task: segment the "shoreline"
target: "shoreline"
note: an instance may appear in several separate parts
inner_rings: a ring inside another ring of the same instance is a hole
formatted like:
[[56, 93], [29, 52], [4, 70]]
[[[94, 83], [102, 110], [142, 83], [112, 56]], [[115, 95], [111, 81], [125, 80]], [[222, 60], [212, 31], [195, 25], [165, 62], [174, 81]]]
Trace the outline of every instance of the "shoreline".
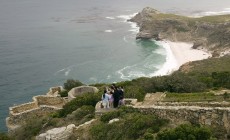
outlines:
[[173, 42], [165, 40], [161, 41], [157, 41], [156, 44], [161, 46], [164, 47], [167, 53], [166, 56], [166, 61], [160, 69], [150, 76], [159, 76], [168, 75], [177, 70], [184, 64], [188, 62], [206, 59], [212, 56], [211, 53], [207, 52], [203, 50], [194, 49], [192, 48], [193, 44], [188, 42]]

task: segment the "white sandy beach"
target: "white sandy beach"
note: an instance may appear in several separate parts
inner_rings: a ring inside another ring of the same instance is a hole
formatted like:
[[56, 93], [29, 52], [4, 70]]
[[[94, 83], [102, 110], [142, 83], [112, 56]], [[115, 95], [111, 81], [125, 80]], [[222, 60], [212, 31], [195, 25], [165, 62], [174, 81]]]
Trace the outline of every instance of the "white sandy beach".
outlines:
[[198, 60], [207, 59], [209, 57], [211, 57], [211, 54], [202, 50], [192, 49], [193, 44], [189, 43], [179, 42], [173, 42], [167, 41], [167, 43], [168, 43], [175, 58], [177, 62], [178, 68], [177, 68], [178, 70], [180, 66], [190, 61], [194, 61]]
[[162, 46], [166, 49], [167, 55], [165, 64], [162, 66], [163, 67], [153, 74], [150, 76], [156, 76], [167, 75], [179, 69], [181, 65], [191, 61], [201, 60], [209, 58], [211, 55], [211, 54], [207, 52], [202, 50], [192, 49], [193, 44], [189, 43], [181, 42], [162, 41], [156, 43]]

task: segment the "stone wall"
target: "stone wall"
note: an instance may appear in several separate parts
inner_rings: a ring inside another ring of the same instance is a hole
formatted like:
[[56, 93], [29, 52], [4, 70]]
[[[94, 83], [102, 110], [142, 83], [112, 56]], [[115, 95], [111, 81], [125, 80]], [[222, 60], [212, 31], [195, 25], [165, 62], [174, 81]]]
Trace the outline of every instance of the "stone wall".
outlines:
[[59, 87], [51, 87], [46, 95], [51, 96], [59, 96], [59, 94], [58, 93], [64, 90], [62, 86], [57, 86]]
[[31, 109], [33, 110], [24, 111], [24, 112], [12, 115], [6, 119], [6, 124], [8, 128], [8, 132], [10, 135], [15, 133], [14, 132], [17, 128], [21, 128], [19, 127], [26, 122], [31, 119], [34, 119], [45, 116], [46, 115], [56, 111], [57, 110], [61, 109], [59, 108], [48, 106], [40, 106], [39, 108]]
[[156, 103], [155, 104], [155, 105], [160, 106], [192, 106], [207, 107], [230, 107], [230, 103], [228, 102], [158, 102]]
[[6, 120], [6, 124], [8, 128], [9, 133], [13, 132], [16, 129], [20, 127], [20, 125], [21, 125], [29, 119], [34, 118], [41, 117], [57, 110], [61, 109], [64, 104], [66, 103], [65, 99], [62, 98], [58, 96], [59, 90], [60, 92], [63, 88], [59, 86], [60, 87], [54, 87], [50, 88], [48, 93], [45, 95], [34, 96], [33, 98], [33, 102], [31, 102], [27, 103], [12, 107], [9, 108], [9, 116]]
[[68, 99], [69, 101], [75, 98], [77, 97], [75, 96], [83, 95], [81, 94], [88, 93], [97, 93], [99, 91], [96, 87], [90, 86], [81, 86], [74, 88], [69, 91], [68, 94]]
[[53, 87], [49, 89], [53, 92], [52, 93], [58, 92], [56, 91], [61, 92], [61, 87]]
[[10, 111], [10, 115], [17, 115], [18, 113], [22, 113], [26, 111], [30, 111], [30, 110], [38, 108], [42, 105], [52, 106], [61, 108], [66, 102], [62, 97], [56, 97], [44, 95], [40, 95], [38, 96], [34, 96], [33, 98], [33, 102], [31, 102], [19, 105], [14, 107], [10, 107], [9, 109]]
[[38, 107], [37, 103], [35, 102], [30, 102], [28, 103], [22, 104], [18, 106], [12, 107], [9, 108], [10, 112], [10, 114], [16, 114], [24, 111], [33, 109]]
[[40, 95], [41, 96], [36, 96], [32, 98], [37, 102], [38, 106], [42, 105], [46, 105], [51, 106], [61, 107], [65, 104], [65, 100], [61, 97], [54, 97], [50, 96]]
[[219, 128], [221, 128], [229, 134], [230, 134], [230, 108], [218, 107], [205, 107], [185, 106], [139, 106], [134, 107], [137, 108], [141, 110], [142, 112], [155, 114], [161, 118], [169, 119], [172, 122], [178, 124], [185, 122], [189, 122]]
[[44, 116], [44, 115], [55, 111], [61, 109], [59, 108], [48, 106], [40, 106], [39, 108], [31, 109], [33, 110], [24, 111], [24, 112], [12, 115], [10, 117], [8, 121], [9, 121], [9, 124], [22, 124], [22, 123], [27, 121], [28, 119], [33, 118]]

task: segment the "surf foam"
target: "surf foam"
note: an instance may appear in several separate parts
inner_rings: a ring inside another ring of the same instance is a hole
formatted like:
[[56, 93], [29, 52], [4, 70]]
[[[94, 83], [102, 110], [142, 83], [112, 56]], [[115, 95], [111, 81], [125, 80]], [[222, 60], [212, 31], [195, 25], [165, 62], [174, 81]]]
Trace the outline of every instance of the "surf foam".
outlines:
[[116, 17], [119, 18], [123, 20], [123, 22], [125, 22], [129, 24], [130, 24], [131, 29], [129, 31], [133, 32], [135, 34], [139, 32], [139, 28], [136, 23], [132, 22], [128, 22], [128, 20], [135, 16], [137, 13], [133, 13], [135, 14], [125, 15], [121, 15]]
[[104, 32], [105, 32], [109, 33], [113, 31], [111, 30], [105, 30]]
[[115, 19], [115, 17], [105, 17], [108, 19]]
[[178, 65], [177, 61], [169, 45], [166, 41], [156, 41], [155, 43], [158, 45], [163, 47], [166, 51], [166, 59], [165, 63], [161, 66], [161, 68], [152, 74], [150, 74], [151, 78], [153, 76], [160, 76], [169, 74], [175, 70], [177, 69]]

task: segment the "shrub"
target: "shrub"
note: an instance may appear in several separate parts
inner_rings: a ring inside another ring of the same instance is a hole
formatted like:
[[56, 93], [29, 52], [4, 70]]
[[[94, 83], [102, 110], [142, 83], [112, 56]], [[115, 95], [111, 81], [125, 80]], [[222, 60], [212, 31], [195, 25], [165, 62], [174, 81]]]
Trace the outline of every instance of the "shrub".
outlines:
[[221, 87], [230, 88], [230, 72], [213, 72], [212, 74], [213, 82], [213, 86], [216, 87]]
[[142, 87], [139, 86], [141, 85], [137, 85], [135, 86], [131, 86], [125, 87], [125, 93], [124, 94], [125, 98], [135, 98], [139, 100], [137, 101], [143, 101], [144, 98], [146, 93]]
[[94, 124], [90, 130], [90, 133], [93, 137], [95, 140], [101, 140], [106, 139], [107, 134], [109, 130], [109, 126], [108, 125], [103, 123], [98, 123], [100, 124], [95, 125]]
[[165, 82], [166, 86], [166, 90], [170, 92], [176, 92], [183, 93], [188, 92], [186, 93], [195, 92], [201, 92], [205, 90], [206, 88], [204, 84], [200, 82], [199, 82], [195, 79], [190, 77], [185, 74], [178, 72], [176, 72], [174, 73], [168, 77], [167, 78]]
[[163, 131], [157, 134], [157, 140], [176, 140], [180, 139], [189, 140], [209, 140], [211, 137], [211, 132], [208, 128], [195, 126], [190, 125], [186, 124], [184, 124], [179, 126], [174, 129], [168, 130]]
[[153, 134], [147, 132], [147, 133], [144, 134], [144, 140], [154, 140], [154, 138]]
[[78, 97], [67, 103], [63, 106], [63, 109], [58, 112], [58, 117], [64, 117], [68, 114], [72, 113], [75, 110], [85, 105], [88, 105], [95, 106], [96, 104], [100, 99], [100, 94], [96, 93], [86, 93], [84, 94], [78, 96]]
[[[132, 139], [145, 138], [145, 137], [149, 139], [153, 137], [152, 133], [153, 134], [159, 131], [161, 126], [165, 126], [168, 122], [168, 120], [160, 119], [156, 117], [153, 115], [146, 115], [139, 112], [136, 112], [136, 110], [131, 111], [131, 108], [123, 108], [125, 109], [120, 109], [116, 112], [106, 114], [106, 120], [104, 115], [104, 119], [106, 123], [102, 122], [91, 127], [90, 132], [90, 133], [95, 140], [106, 139]], [[108, 120], [116, 116], [119, 116], [120, 120], [117, 122], [111, 124], [107, 124]], [[127, 113], [124, 113], [126, 109]]]
[[108, 122], [113, 119], [116, 118], [118, 118], [120, 115], [120, 111], [111, 111], [113, 112], [109, 112], [102, 115], [100, 119], [102, 122]]
[[95, 107], [93, 106], [87, 106], [85, 105], [83, 106], [77, 110], [76, 111], [74, 114], [74, 116], [76, 120], [80, 120], [86, 116], [90, 116], [91, 118], [94, 117]]
[[80, 82], [81, 81], [70, 79], [68, 79], [64, 84], [64, 89], [69, 90], [70, 90], [75, 87], [81, 86], [84, 84]]
[[32, 118], [28, 120], [27, 120], [26, 124], [22, 125], [22, 127], [20, 127], [20, 128], [16, 130], [15, 135], [14, 134], [15, 139], [24, 140], [30, 140], [40, 132], [43, 126], [46, 122], [47, 120], [44, 118]]
[[7, 134], [3, 133], [0, 132], [0, 140], [12, 140]]
[[125, 106], [121, 106], [119, 109], [111, 112], [108, 112], [104, 114], [100, 117], [100, 120], [103, 122], [108, 122], [113, 119], [116, 118], [121, 117], [128, 113], [135, 113], [133, 112], [139, 113], [139, 110], [132, 107]]
[[67, 97], [68, 95], [68, 90], [67, 92], [66, 90], [61, 92], [58, 94], [62, 97]]

